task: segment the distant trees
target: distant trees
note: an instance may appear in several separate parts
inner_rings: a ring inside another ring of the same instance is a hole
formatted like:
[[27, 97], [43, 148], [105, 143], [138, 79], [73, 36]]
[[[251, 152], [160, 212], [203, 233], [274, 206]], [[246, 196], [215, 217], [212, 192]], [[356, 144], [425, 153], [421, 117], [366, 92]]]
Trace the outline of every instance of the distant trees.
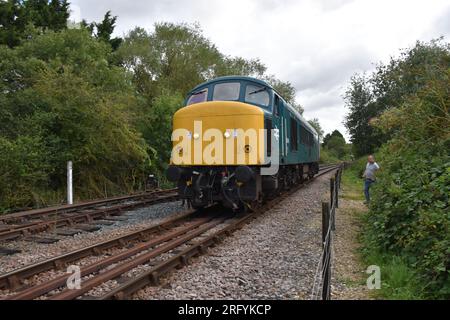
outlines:
[[322, 147], [323, 145], [323, 150], [327, 153], [329, 157], [338, 160], [347, 160], [351, 153], [351, 146], [347, 144], [345, 139], [343, 135], [337, 129], [330, 134], [328, 134], [324, 137]]

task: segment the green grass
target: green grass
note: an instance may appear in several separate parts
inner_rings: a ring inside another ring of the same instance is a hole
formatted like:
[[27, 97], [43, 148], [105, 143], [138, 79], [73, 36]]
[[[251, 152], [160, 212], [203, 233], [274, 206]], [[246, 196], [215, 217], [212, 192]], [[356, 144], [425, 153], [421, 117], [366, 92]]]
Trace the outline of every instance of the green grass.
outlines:
[[346, 170], [343, 175], [342, 178], [343, 193], [342, 197], [345, 199], [349, 200], [364, 201], [363, 184], [363, 180], [355, 175], [353, 171], [349, 170]]
[[[363, 231], [359, 238], [361, 245], [360, 257], [364, 266], [368, 266], [375, 265], [380, 267], [381, 271], [381, 278], [382, 286], [380, 290], [373, 290], [372, 293], [374, 299], [397, 300], [418, 300], [423, 299], [421, 294], [423, 286], [419, 283], [418, 278], [414, 271], [410, 268], [402, 257], [383, 252], [378, 248], [373, 246], [370, 240], [370, 235]], [[364, 202], [362, 171], [365, 165], [365, 159], [361, 159], [345, 171], [342, 178], [342, 186], [344, 191], [342, 195], [344, 199]], [[363, 226], [362, 230], [368, 229], [366, 218], [370, 212], [365, 212], [354, 212]]]
[[374, 248], [364, 247], [362, 255], [365, 264], [379, 266], [381, 270], [381, 283], [382, 285], [380, 290], [374, 290], [373, 293], [374, 298], [392, 300], [419, 300], [424, 298], [421, 295], [422, 289], [420, 284], [414, 271], [410, 268], [402, 257], [385, 254]]

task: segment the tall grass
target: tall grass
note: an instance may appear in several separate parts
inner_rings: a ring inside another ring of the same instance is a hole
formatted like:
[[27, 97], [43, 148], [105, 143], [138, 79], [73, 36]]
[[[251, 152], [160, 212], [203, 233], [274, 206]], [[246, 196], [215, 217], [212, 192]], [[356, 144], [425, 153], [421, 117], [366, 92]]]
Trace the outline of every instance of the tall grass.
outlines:
[[[373, 297], [377, 299], [396, 300], [419, 300], [424, 298], [421, 293], [424, 285], [420, 281], [416, 272], [409, 267], [404, 257], [402, 257], [383, 252], [380, 248], [374, 247], [372, 239], [373, 235], [370, 232], [370, 226], [368, 226], [368, 218], [370, 211], [366, 212], [362, 210], [356, 214], [363, 228], [358, 240], [361, 244], [360, 256], [363, 264], [367, 266], [375, 265], [381, 268], [381, 279], [382, 285], [380, 290], [373, 290]], [[362, 175], [366, 164], [366, 158], [358, 160], [349, 168], [344, 172], [342, 183], [345, 192], [343, 196], [344, 199], [363, 202], [364, 200]]]

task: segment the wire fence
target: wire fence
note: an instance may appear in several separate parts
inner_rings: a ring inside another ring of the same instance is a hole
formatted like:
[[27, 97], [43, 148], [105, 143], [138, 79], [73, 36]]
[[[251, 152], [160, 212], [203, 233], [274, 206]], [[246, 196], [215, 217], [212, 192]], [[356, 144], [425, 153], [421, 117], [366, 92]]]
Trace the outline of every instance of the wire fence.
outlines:
[[336, 229], [336, 211], [339, 207], [339, 193], [341, 186], [342, 175], [345, 165], [342, 165], [338, 170], [333, 178], [330, 179], [330, 202], [322, 202], [322, 238], [323, 250], [315, 273], [313, 286], [311, 296], [311, 300], [331, 300], [331, 283], [332, 267], [334, 259], [334, 250], [333, 243], [334, 233]]

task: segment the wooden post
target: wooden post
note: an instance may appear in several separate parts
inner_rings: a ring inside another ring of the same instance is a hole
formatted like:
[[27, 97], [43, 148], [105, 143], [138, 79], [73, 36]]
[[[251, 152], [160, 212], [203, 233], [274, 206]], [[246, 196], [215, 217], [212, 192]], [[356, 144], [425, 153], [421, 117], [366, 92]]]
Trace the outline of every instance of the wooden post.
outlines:
[[328, 203], [324, 202], [322, 205], [322, 235], [324, 251], [324, 254], [322, 262], [323, 270], [323, 281], [322, 296], [322, 300], [330, 300], [331, 282], [330, 283], [331, 277], [331, 237], [330, 224], [329, 226], [330, 220], [330, 207]]
[[335, 178], [331, 178], [330, 183], [330, 193], [331, 195], [330, 208], [334, 208], [333, 207], [335, 203], [334, 200], [335, 202]]
[[340, 181], [340, 177], [338, 172], [335, 188], [335, 197], [336, 197], [335, 201], [336, 205], [336, 208], [339, 208], [339, 195]]
[[328, 203], [327, 202], [323, 202], [322, 205], [322, 242], [324, 245], [324, 249], [325, 247], [325, 243], [328, 232], [329, 227], [330, 215], [330, 207]]

